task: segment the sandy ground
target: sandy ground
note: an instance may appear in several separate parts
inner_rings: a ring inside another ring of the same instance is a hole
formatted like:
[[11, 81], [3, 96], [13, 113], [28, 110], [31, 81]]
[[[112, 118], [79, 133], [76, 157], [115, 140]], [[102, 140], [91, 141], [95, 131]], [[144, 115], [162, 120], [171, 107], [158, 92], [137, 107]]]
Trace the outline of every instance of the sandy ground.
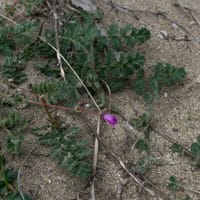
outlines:
[[[188, 10], [182, 10], [173, 5], [178, 2], [183, 6], [200, 11], [200, 0], [179, 0], [179, 2], [174, 0], [113, 0], [112, 6], [109, 0], [94, 1], [98, 7], [104, 11], [103, 25], [105, 26], [113, 22], [123, 25], [129, 23], [136, 27], [145, 26], [151, 31], [151, 39], [146, 43], [139, 47], [139, 51], [144, 52], [146, 59], [146, 63], [145, 67], [148, 71], [152, 65], [160, 61], [168, 62], [174, 65], [180, 66], [184, 66], [187, 73], [187, 79], [183, 86], [176, 88], [162, 90], [159, 98], [155, 101], [153, 106], [154, 112], [153, 122], [155, 127], [150, 136], [150, 141], [152, 154], [158, 159], [160, 159], [161, 165], [152, 165], [151, 169], [144, 175], [149, 179], [162, 195], [164, 199], [176, 200], [183, 199], [187, 194], [189, 199], [196, 200], [200, 199], [200, 195], [190, 190], [195, 190], [200, 191], [200, 170], [192, 165], [190, 159], [175, 154], [170, 150], [171, 143], [163, 137], [156, 133], [156, 131], [172, 138], [189, 148], [191, 143], [195, 141], [197, 136], [200, 135], [200, 69], [199, 65], [200, 61], [200, 14], [195, 13], [191, 14]], [[47, 155], [48, 149], [40, 146], [36, 137], [27, 132], [27, 138], [23, 148], [23, 153], [20, 158], [7, 155], [8, 160], [10, 160], [9, 164], [19, 169], [22, 162], [29, 152], [34, 148], [34, 152], [28, 158], [22, 170], [21, 179], [22, 188], [32, 194], [36, 200], [67, 200], [78, 199], [85, 200], [89, 199], [89, 189], [83, 189], [86, 183], [78, 179], [71, 176], [56, 166], [55, 162], [50, 159]], [[140, 187], [127, 175], [116, 161], [101, 146], [98, 161], [98, 165], [97, 176], [95, 180], [96, 194], [96, 200], [149, 200], [157, 199], [152, 197]], [[102, 137], [105, 143], [113, 151], [126, 163], [134, 163], [141, 155], [135, 150], [131, 151], [128, 145], [130, 139], [126, 134], [131, 134], [133, 141], [144, 136], [134, 129], [129, 131], [124, 120], [120, 118], [119, 123], [115, 129], [103, 125], [102, 132]], [[127, 89], [122, 92], [113, 95], [113, 105], [116, 105], [122, 114], [128, 119], [138, 116], [146, 110], [147, 106], [141, 98], [132, 91]], [[28, 116], [32, 118], [32, 127], [47, 124], [47, 120], [44, 116], [42, 110], [25, 110], [24, 113]], [[173, 174], [185, 188], [175, 192], [171, 192], [167, 187], [169, 178]], [[74, 124], [79, 123], [83, 124], [77, 116], [60, 113], [61, 117], [67, 121]], [[33, 70], [27, 70], [30, 83], [37, 81], [38, 74]], [[7, 89], [5, 84], [1, 79], [1, 94], [5, 95]], [[130, 12], [125, 9], [119, 8], [121, 6], [136, 11]], [[155, 14], [160, 12], [164, 13], [167, 18]], [[90, 131], [83, 125], [84, 132]], [[166, 34], [167, 38], [162, 37], [162, 33]], [[5, 138], [1, 134], [0, 139]], [[189, 41], [184, 40], [188, 37]], [[1, 142], [3, 146], [3, 140]]]

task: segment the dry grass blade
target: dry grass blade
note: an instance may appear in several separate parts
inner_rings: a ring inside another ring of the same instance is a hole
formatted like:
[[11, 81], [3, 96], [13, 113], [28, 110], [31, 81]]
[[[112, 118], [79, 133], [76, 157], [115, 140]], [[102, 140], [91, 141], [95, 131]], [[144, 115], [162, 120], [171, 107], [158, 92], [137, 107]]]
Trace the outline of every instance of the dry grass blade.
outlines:
[[65, 72], [62, 65], [62, 61], [60, 55], [60, 46], [59, 41], [58, 37], [59, 38], [58, 28], [59, 22], [58, 24], [59, 19], [58, 15], [56, 11], [55, 5], [56, 1], [54, 1], [53, 15], [54, 17], [54, 25], [55, 39], [56, 43], [57, 55], [58, 64], [60, 69], [61, 75], [62, 76], [64, 80], [66, 80], [65, 73]]
[[100, 114], [98, 117], [98, 121], [96, 134], [94, 146], [93, 162], [93, 177], [91, 187], [91, 200], [95, 200], [95, 185], [94, 178], [96, 173], [97, 161], [98, 155], [99, 143], [98, 138], [100, 135], [100, 121], [101, 123]]

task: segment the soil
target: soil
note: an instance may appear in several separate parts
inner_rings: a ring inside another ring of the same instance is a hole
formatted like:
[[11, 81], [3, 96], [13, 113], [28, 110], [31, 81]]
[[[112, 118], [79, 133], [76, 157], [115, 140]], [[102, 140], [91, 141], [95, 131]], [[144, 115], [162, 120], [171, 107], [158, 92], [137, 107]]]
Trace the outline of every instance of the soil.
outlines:
[[[160, 160], [159, 164], [151, 165], [149, 170], [142, 177], [138, 176], [143, 180], [144, 186], [152, 188], [157, 187], [154, 191], [160, 195], [164, 199], [176, 200], [188, 198], [194, 200], [200, 199], [200, 169], [192, 165], [192, 161], [187, 157], [172, 153], [170, 141], [166, 139], [167, 135], [188, 148], [200, 133], [200, 39], [199, 35], [200, 31], [200, 0], [195, 0], [191, 1], [185, 0], [171, 0], [167, 1], [163, 0], [113, 0], [112, 2], [108, 0], [95, 1], [96, 6], [104, 12], [103, 22], [103, 26], [115, 22], [122, 26], [127, 23], [137, 27], [146, 26], [151, 32], [151, 39], [141, 46], [135, 49], [145, 54], [146, 62], [145, 68], [148, 72], [153, 65], [161, 61], [167, 62], [177, 66], [184, 66], [187, 73], [187, 78], [183, 85], [172, 88], [166, 88], [161, 91], [160, 95], [155, 101], [153, 107], [154, 113], [152, 122], [154, 126], [150, 136], [151, 153], [155, 158]], [[3, 148], [1, 150], [9, 162], [8, 164], [17, 170], [21, 169], [21, 189], [28, 192], [37, 200], [70, 200], [74, 199], [85, 200], [90, 199], [90, 188], [84, 189], [86, 182], [72, 176], [62, 169], [58, 167], [54, 161], [48, 156], [48, 149], [40, 145], [36, 136], [31, 132], [27, 132], [26, 139], [23, 146], [22, 154], [18, 157], [8, 155]], [[95, 190], [96, 200], [152, 200], [157, 198], [153, 197], [142, 188], [124, 171], [116, 160], [100, 145], [95, 182]], [[143, 138], [143, 134], [127, 124], [129, 122], [119, 116], [119, 123], [114, 129], [104, 124], [101, 130], [101, 136], [103, 141], [125, 164], [134, 163], [142, 156], [137, 150], [132, 148], [134, 144], [138, 139]], [[127, 120], [140, 115], [148, 109], [148, 105], [137, 95], [132, 90], [128, 89], [112, 95], [112, 103]], [[40, 127], [47, 124], [48, 122], [43, 110], [36, 107], [20, 109], [23, 114], [32, 119], [31, 123], [31, 127]], [[68, 123], [73, 124], [82, 125], [83, 133], [91, 132], [80, 116], [59, 112], [60, 117]], [[20, 85], [20, 88], [27, 88], [28, 84], [43, 80], [37, 71], [31, 68], [32, 64], [31, 61], [25, 70], [28, 75], [28, 83]], [[175, 192], [170, 191], [168, 187], [169, 179], [172, 175], [176, 176], [178, 181], [184, 186]], [[5, 80], [0, 79], [0, 96], [4, 96], [11, 92]], [[0, 144], [2, 148], [5, 144], [5, 135], [1, 131], [0, 138]], [[192, 11], [175, 6], [175, 2], [190, 9], [194, 11]], [[145, 177], [152, 182], [153, 187], [143, 179]], [[3, 9], [3, 4], [8, 1], [1, 0], [0, 4]], [[92, 120], [95, 130], [96, 119]], [[27, 158], [23, 166], [24, 158]], [[163, 16], [158, 13], [165, 13]], [[127, 9], [119, 8], [123, 7]]]

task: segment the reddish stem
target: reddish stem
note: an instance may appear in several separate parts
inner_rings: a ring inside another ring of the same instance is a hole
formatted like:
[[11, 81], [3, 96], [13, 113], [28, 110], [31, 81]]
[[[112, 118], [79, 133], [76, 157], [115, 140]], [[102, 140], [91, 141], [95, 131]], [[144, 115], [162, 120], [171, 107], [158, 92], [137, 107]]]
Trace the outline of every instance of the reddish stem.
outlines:
[[[79, 108], [80, 107], [74, 108], [65, 107], [57, 105], [49, 104], [46, 103], [45, 105], [46, 109], [47, 107], [50, 108], [54, 108], [60, 110], [67, 111], [71, 111], [80, 112], [87, 113], [93, 115], [97, 115], [100, 113], [95, 112], [91, 112], [87, 110]], [[32, 104], [43, 106], [44, 106], [43, 104], [32, 100], [27, 101]]]

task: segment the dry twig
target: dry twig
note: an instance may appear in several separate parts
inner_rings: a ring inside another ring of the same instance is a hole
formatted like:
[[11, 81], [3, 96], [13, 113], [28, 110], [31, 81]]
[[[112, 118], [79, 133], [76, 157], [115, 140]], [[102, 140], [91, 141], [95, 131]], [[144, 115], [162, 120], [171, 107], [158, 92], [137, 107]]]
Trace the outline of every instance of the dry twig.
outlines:
[[[135, 14], [140, 13], [149, 14], [154, 16], [157, 17], [161, 16], [164, 19], [171, 23], [176, 25], [177, 26], [184, 32], [188, 35], [187, 36], [179, 38], [171, 37], [168, 38], [178, 41], [200, 41], [200, 38], [198, 38], [194, 35], [182, 25], [178, 22], [175, 20], [171, 18], [164, 12], [157, 12], [146, 10], [131, 9], [120, 5], [115, 3], [111, 0], [109, 0], [109, 3], [113, 9], [123, 12], [125, 12], [123, 11], [130, 13], [134, 16], [135, 19], [139, 20], [138, 16]], [[187, 38], [190, 36], [192, 38]]]
[[200, 22], [198, 18], [197, 19], [196, 14], [200, 14], [200, 11], [186, 6], [181, 5], [178, 1], [177, 3], [173, 3], [175, 4], [173, 5], [181, 10], [189, 12], [193, 19], [196, 23], [196, 24], [200, 26]]
[[61, 75], [64, 80], [66, 80], [65, 72], [62, 65], [62, 62], [60, 54], [60, 46], [59, 41], [58, 37], [59, 39], [59, 32], [58, 34], [59, 27], [58, 29], [59, 23], [59, 17], [56, 11], [56, 6], [55, 8], [56, 2], [56, 0], [54, 0], [53, 12], [54, 20], [54, 27], [55, 37], [56, 47], [57, 51], [56, 51], [58, 63], [60, 69]]
[[94, 150], [93, 157], [93, 174], [91, 186], [91, 200], [95, 200], [95, 184], [94, 180], [96, 172], [97, 162], [98, 152], [99, 146], [99, 142], [98, 137], [100, 137], [100, 125], [101, 119], [99, 114], [98, 119], [97, 130], [95, 136]]

